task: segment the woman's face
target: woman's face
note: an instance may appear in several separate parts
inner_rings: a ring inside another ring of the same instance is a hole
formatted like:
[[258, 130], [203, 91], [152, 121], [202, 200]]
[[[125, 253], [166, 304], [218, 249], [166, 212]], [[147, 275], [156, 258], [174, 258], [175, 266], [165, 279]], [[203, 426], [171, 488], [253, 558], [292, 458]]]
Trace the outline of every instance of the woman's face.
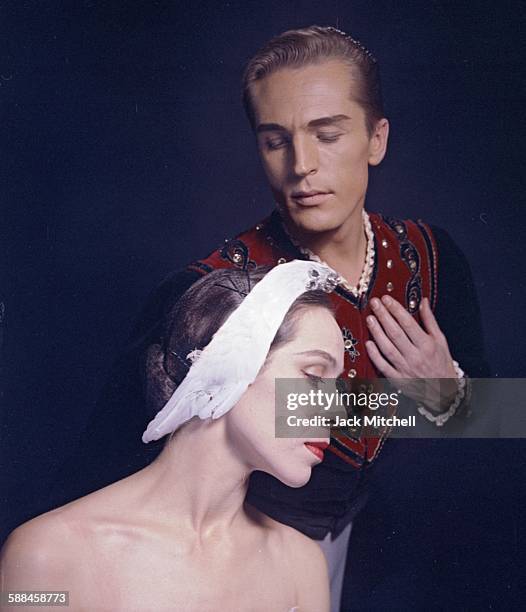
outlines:
[[331, 312], [324, 307], [310, 307], [298, 312], [294, 338], [274, 350], [252, 385], [246, 391], [237, 404], [225, 417], [229, 444], [250, 470], [261, 470], [274, 476], [288, 486], [299, 487], [307, 483], [313, 466], [321, 461], [320, 457], [308, 447], [308, 443], [328, 443], [330, 438], [275, 438], [275, 378], [315, 379], [319, 377], [336, 378], [343, 369], [344, 348], [342, 334]]

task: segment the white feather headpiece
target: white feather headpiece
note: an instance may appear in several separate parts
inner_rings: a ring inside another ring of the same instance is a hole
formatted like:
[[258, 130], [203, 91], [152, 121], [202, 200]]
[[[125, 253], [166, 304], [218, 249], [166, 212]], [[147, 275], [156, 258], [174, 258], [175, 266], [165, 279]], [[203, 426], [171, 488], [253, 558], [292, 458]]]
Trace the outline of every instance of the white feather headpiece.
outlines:
[[293, 302], [306, 291], [319, 289], [329, 292], [335, 288], [340, 280], [336, 272], [325, 265], [310, 261], [295, 260], [275, 267], [261, 280], [257, 283], [238, 307], [229, 316], [198, 356], [192, 351], [193, 362], [187, 374], [166, 404], [149, 424], [142, 437], [144, 443], [155, 440], [175, 431], [185, 422], [197, 415], [202, 419], [219, 418], [233, 407], [257, 376], [267, 356], [273, 340], [285, 316]]

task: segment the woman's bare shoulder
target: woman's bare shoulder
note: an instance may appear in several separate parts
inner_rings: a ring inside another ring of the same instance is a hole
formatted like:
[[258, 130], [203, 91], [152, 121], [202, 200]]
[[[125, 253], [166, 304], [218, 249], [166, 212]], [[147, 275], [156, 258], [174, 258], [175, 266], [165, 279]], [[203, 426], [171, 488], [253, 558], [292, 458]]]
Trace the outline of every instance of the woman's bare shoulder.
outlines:
[[110, 486], [43, 514], [23, 524], [14, 530], [8, 538], [2, 549], [2, 558], [3, 568], [13, 560], [17, 563], [37, 570], [46, 567], [53, 567], [54, 563], [63, 568], [64, 562], [71, 558], [78, 558], [82, 556], [83, 544], [90, 536], [96, 525], [104, 522], [104, 515], [112, 516], [112, 501], [114, 494]]
[[27, 522], [13, 531], [3, 546], [1, 554], [1, 571], [4, 584], [8, 584], [10, 589], [15, 589], [24, 585], [31, 585], [31, 589], [42, 589], [47, 590], [55, 585], [57, 589], [61, 584], [57, 584], [67, 576], [68, 567], [78, 557], [79, 547], [79, 535], [73, 524], [64, 519], [61, 513], [57, 511], [51, 511]]
[[315, 541], [293, 528], [280, 523], [268, 517], [264, 517], [264, 523], [273, 535], [272, 540], [275, 554], [288, 563], [291, 575], [295, 581], [298, 597], [299, 609], [303, 612], [320, 612], [324, 610], [329, 610], [329, 603], [330, 599], [328, 571], [326, 560], [320, 546]]

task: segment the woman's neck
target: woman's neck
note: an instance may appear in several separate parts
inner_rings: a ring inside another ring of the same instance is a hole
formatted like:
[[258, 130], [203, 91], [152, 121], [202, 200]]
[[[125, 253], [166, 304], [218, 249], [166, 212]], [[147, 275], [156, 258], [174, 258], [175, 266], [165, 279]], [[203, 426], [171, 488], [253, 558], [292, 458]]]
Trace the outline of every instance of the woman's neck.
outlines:
[[177, 522], [184, 525], [201, 537], [206, 537], [229, 529], [238, 521], [248, 520], [242, 510], [251, 469], [240, 461], [227, 442], [223, 420], [203, 422], [195, 419], [190, 422], [169, 441], [156, 461], [137, 474], [137, 489], [142, 507], [149, 513], [153, 510], [156, 516], [171, 521], [177, 516]]

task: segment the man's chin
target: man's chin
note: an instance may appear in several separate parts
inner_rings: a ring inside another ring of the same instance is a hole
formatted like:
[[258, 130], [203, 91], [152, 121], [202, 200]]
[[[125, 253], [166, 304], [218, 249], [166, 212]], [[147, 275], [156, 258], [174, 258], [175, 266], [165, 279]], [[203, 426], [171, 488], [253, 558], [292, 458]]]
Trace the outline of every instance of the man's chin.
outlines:
[[294, 211], [289, 214], [289, 222], [294, 230], [302, 234], [316, 234], [329, 232], [337, 230], [341, 224], [341, 219], [335, 219], [333, 215], [329, 215], [319, 210], [309, 209], [310, 210]]

